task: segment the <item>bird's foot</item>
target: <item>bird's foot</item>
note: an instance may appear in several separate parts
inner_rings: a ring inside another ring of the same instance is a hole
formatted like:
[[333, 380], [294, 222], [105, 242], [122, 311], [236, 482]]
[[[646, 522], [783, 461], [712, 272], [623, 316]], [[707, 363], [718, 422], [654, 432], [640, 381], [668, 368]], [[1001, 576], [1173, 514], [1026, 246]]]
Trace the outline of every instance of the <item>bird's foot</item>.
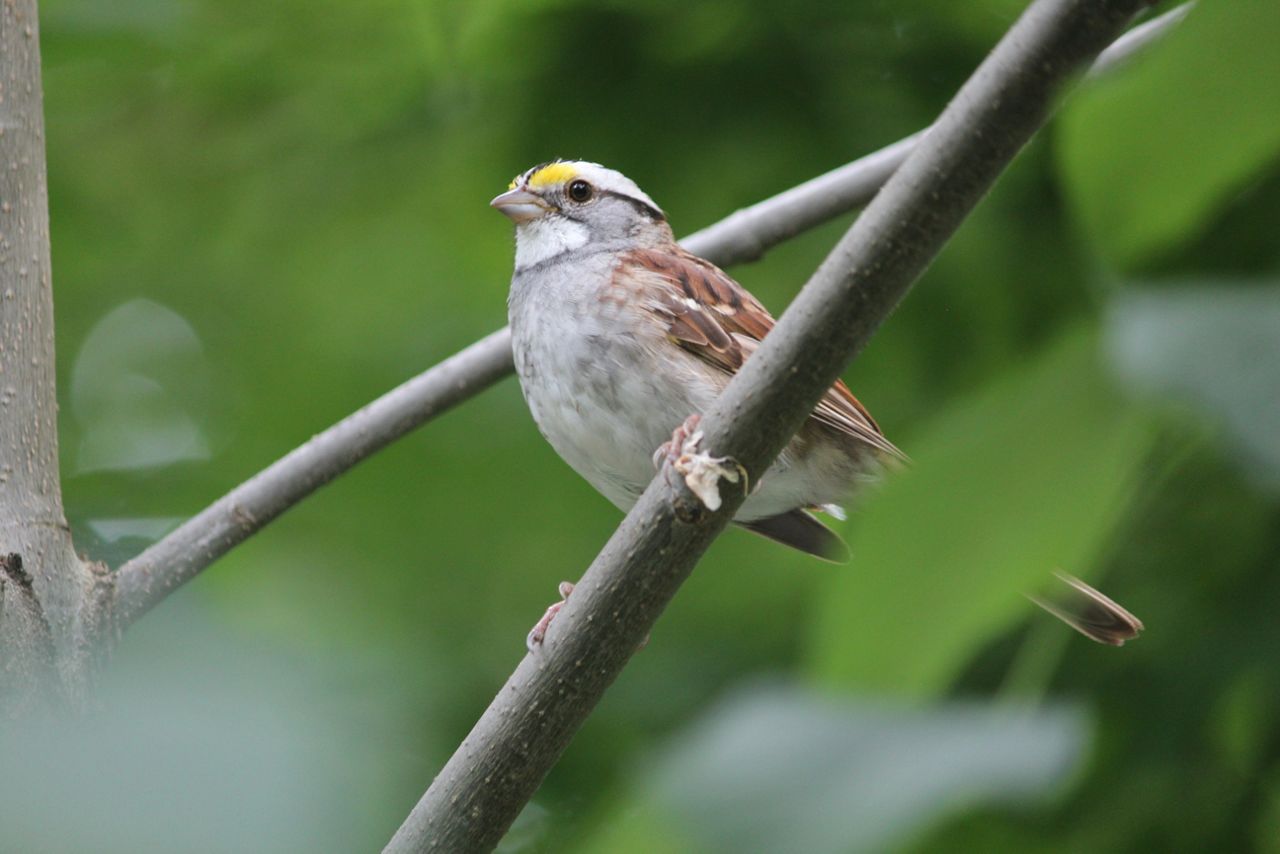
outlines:
[[747, 491], [747, 473], [742, 465], [730, 457], [715, 457], [699, 449], [703, 435], [699, 427], [702, 416], [695, 414], [690, 416], [674, 431], [670, 440], [659, 447], [654, 456], [655, 467], [661, 469], [663, 462], [670, 461], [673, 470], [682, 477], [686, 485], [710, 511], [715, 511], [721, 506], [722, 500], [719, 489], [719, 482], [722, 478], [734, 484], [742, 480]]
[[564, 605], [575, 586], [572, 582], [562, 581], [558, 586], [558, 590], [561, 600], [549, 606], [544, 614], [533, 627], [527, 636], [526, 645], [530, 653], [536, 653], [541, 647], [545, 639], [546, 633], [552, 621]]
[[653, 455], [653, 463], [656, 470], [661, 470], [663, 463], [669, 461], [675, 465], [686, 450], [686, 445], [695, 444], [701, 439], [701, 434], [698, 429], [701, 419], [701, 415], [696, 413], [691, 415], [673, 431], [671, 439], [660, 445]]

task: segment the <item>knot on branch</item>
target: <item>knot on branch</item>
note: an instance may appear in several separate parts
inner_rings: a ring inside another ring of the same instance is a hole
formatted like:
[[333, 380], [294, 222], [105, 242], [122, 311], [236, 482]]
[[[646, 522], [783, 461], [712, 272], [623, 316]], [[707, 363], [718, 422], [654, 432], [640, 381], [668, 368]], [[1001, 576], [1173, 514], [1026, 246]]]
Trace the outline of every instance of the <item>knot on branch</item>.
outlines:
[[677, 489], [677, 496], [672, 503], [676, 518], [688, 524], [695, 524], [704, 518], [707, 510], [714, 512], [723, 505], [719, 484], [722, 479], [735, 484], [741, 482], [747, 492], [748, 475], [744, 466], [730, 456], [716, 457], [701, 448], [704, 432], [699, 428], [701, 415], [693, 414], [673, 432], [671, 440], [663, 445], [655, 455], [655, 464], [659, 464], [664, 455], [671, 464], [671, 469], [683, 479], [684, 484], [697, 500], [692, 502], [686, 493]]
[[[720, 491], [720, 480], [725, 480], [732, 484], [743, 483], [743, 490], [747, 490], [748, 475], [744, 466], [735, 459], [728, 456], [718, 457], [702, 451], [686, 451], [673, 461], [673, 469], [682, 476], [686, 485], [706, 510], [717, 511], [722, 505], [723, 501]], [[677, 500], [676, 504], [678, 516], [680, 505], [694, 505], [695, 502]], [[702, 433], [698, 432], [691, 438], [691, 442], [701, 439]]]
[[32, 589], [33, 582], [32, 575], [24, 568], [22, 556], [18, 553], [10, 553], [0, 556], [0, 571], [11, 580], [28, 591]]

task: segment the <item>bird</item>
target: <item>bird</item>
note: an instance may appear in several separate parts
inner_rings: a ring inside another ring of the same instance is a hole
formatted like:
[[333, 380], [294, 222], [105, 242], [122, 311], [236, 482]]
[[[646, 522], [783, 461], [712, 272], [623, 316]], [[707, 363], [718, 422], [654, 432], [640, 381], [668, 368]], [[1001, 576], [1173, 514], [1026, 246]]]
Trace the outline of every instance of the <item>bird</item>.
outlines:
[[[553, 160], [525, 170], [489, 203], [515, 223], [515, 260], [507, 305], [514, 361], [522, 393], [540, 433], [569, 466], [624, 513], [634, 505], [665, 458], [682, 462], [699, 440], [698, 420], [776, 324], [764, 305], [720, 268], [680, 247], [662, 209], [634, 181], [617, 171], [586, 160]], [[850, 554], [842, 539], [817, 519], [820, 512], [843, 518], [841, 503], [907, 460], [842, 380], [831, 386], [777, 459], [753, 486], [732, 521], [743, 528], [816, 557], [841, 563]], [[1142, 629], [1138, 619], [1079, 580], [1065, 575], [1075, 606], [1033, 599], [1082, 633], [1103, 643], [1120, 644]], [[561, 600], [550, 607], [526, 640], [531, 652], [542, 643], [546, 629], [574, 585], [560, 584]]]

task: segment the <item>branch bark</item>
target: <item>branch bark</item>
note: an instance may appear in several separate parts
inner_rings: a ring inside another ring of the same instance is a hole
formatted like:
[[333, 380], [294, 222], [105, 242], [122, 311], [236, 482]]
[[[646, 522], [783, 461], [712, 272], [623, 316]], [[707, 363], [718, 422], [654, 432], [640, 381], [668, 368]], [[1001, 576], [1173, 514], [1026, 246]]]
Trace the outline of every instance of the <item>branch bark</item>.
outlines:
[[99, 611], [81, 606], [93, 599], [98, 575], [75, 554], [61, 499], [58, 459], [51, 271], [38, 26], [35, 0], [13, 0], [0, 7], [0, 413], [0, 609], [0, 699], [10, 711], [59, 685], [64, 693], [82, 697], [94, 632], [83, 623]]
[[[206, 567], [301, 500], [375, 452], [457, 404], [469, 399], [512, 372], [508, 330], [504, 327], [369, 404], [255, 475], [116, 570], [112, 621], [125, 627]], [[760, 259], [770, 248], [869, 202], [925, 136], [926, 129], [782, 193], [739, 211], [681, 241], [689, 250], [722, 266]], [[1099, 56], [1090, 73], [1100, 73], [1119, 65], [1173, 26], [1191, 8], [1189, 3], [1126, 33]]]
[[[1146, 5], [1146, 0], [1036, 0], [987, 58], [806, 285], [770, 335], [703, 418], [706, 451], [735, 458], [754, 477], [764, 471], [837, 375], [866, 342], [1009, 162], [1045, 120], [1066, 83]], [[718, 512], [709, 513], [666, 467], [652, 483], [586, 573], [552, 626], [539, 653], [527, 655], [389, 843], [386, 851], [488, 851], [496, 845], [716, 535], [725, 527], [745, 496], [735, 487]]]
[[[926, 128], [873, 153], [808, 181], [756, 205], [738, 211], [721, 221], [689, 236], [682, 242], [690, 250], [722, 265], [757, 260], [773, 247], [795, 236], [867, 203], [911, 153], [928, 132]], [[1194, 4], [1189, 2], [1127, 32], [1100, 53], [1088, 72], [1091, 76], [1103, 74], [1122, 64], [1167, 32], [1186, 16]]]

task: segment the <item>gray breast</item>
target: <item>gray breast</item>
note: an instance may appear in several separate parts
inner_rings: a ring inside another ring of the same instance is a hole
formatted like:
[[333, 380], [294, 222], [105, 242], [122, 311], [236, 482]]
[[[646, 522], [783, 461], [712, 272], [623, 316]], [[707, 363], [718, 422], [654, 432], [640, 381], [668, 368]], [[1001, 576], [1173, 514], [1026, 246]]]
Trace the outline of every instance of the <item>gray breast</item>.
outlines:
[[631, 306], [602, 295], [609, 281], [612, 259], [595, 257], [516, 275], [509, 303], [516, 363], [522, 390], [539, 429], [562, 458], [618, 506], [628, 507], [653, 475], [652, 452], [694, 408], [687, 398], [688, 382], [672, 375], [668, 365], [658, 356], [661, 333]]

